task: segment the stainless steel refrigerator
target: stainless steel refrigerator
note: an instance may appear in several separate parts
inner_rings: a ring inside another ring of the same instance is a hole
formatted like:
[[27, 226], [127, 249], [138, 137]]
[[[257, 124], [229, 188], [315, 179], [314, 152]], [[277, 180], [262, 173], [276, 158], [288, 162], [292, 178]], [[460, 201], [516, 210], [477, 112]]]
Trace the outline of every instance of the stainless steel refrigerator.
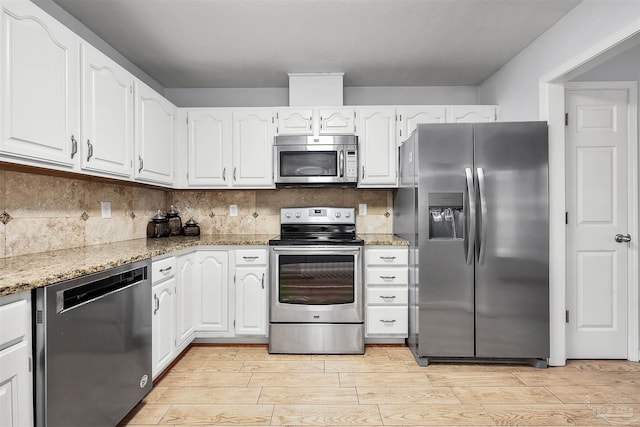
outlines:
[[394, 199], [394, 232], [410, 241], [410, 312], [408, 345], [421, 365], [440, 359], [524, 360], [537, 366], [545, 367], [549, 356], [549, 259], [548, 176], [548, 132], [546, 122], [515, 122], [509, 123], [453, 124], [421, 124], [400, 148], [400, 184]]

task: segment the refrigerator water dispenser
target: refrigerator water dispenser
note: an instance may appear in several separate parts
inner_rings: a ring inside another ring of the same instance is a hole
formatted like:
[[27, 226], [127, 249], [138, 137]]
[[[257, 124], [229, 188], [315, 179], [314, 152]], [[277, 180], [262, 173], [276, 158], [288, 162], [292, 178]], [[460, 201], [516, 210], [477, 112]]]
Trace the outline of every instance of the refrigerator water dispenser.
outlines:
[[429, 209], [429, 239], [445, 240], [460, 239], [464, 239], [464, 222], [463, 199], [463, 193], [428, 193]]

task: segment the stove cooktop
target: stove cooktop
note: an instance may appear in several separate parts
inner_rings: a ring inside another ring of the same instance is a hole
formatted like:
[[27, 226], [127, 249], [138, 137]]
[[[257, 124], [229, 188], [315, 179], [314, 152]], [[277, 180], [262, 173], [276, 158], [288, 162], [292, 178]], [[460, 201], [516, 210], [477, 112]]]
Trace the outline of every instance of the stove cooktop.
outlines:
[[281, 235], [269, 240], [269, 246], [275, 246], [290, 245], [294, 246], [307, 245], [335, 245], [360, 246], [364, 245], [364, 240], [356, 235], [351, 237], [343, 236], [310, 235], [308, 236], [282, 237]]

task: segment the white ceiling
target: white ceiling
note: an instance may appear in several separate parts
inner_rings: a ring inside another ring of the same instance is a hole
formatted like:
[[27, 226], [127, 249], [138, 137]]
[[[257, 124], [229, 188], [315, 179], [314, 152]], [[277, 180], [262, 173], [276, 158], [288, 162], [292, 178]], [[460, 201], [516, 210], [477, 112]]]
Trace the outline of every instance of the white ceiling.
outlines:
[[478, 85], [513, 57], [582, 0], [53, 0], [166, 88], [245, 87], [288, 87], [287, 72], [344, 72], [344, 86], [423, 86]]

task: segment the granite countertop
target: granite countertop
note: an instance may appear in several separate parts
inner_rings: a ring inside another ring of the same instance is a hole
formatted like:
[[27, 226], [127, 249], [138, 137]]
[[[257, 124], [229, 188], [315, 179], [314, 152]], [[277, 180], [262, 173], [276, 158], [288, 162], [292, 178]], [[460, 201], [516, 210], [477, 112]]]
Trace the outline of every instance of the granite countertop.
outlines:
[[[273, 234], [234, 234], [232, 235], [215, 235], [191, 237], [185, 236], [155, 239], [139, 239], [70, 249], [60, 250], [0, 259], [0, 296], [7, 295], [52, 284], [126, 264], [163, 255], [196, 246], [228, 246], [267, 245]], [[367, 245], [406, 245], [407, 241], [390, 234], [365, 234], [361, 236]]]

